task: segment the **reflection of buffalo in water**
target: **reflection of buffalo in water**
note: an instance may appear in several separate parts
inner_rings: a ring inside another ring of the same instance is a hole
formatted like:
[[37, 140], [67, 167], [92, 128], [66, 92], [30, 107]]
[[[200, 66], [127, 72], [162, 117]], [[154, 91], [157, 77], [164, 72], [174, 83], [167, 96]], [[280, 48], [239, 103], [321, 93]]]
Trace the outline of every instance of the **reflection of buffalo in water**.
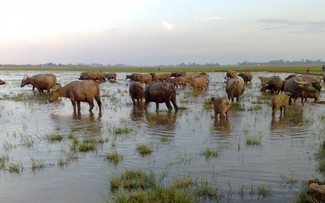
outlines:
[[164, 127], [164, 130], [169, 127], [172, 128], [176, 127], [175, 126], [177, 115], [176, 113], [173, 113], [169, 111], [167, 112], [158, 112], [152, 113], [146, 112], [145, 116], [149, 126], [151, 127], [162, 126]]
[[279, 118], [281, 119], [277, 120], [274, 118], [272, 118], [271, 123], [271, 130], [280, 129], [287, 129], [289, 126], [289, 118], [287, 117], [282, 117], [284, 118]]
[[130, 116], [131, 120], [135, 121], [142, 120], [142, 118], [144, 118], [145, 111], [143, 107], [144, 106], [133, 106], [132, 111], [131, 109]]
[[228, 119], [220, 120], [215, 119], [214, 122], [214, 131], [221, 132], [219, 133], [223, 136], [228, 136], [231, 132], [231, 128], [230, 123]]

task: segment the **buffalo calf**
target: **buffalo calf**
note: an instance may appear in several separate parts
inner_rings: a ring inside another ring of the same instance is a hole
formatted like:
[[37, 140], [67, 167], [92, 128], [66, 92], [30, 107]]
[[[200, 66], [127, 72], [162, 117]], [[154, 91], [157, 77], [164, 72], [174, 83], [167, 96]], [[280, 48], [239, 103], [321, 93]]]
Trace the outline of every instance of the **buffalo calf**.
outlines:
[[275, 113], [280, 109], [280, 118], [282, 115], [282, 111], [284, 116], [289, 103], [289, 99], [291, 95], [290, 91], [273, 96], [271, 100], [272, 104], [272, 117], [275, 117]]
[[231, 102], [228, 98], [224, 97], [211, 97], [211, 103], [213, 104], [214, 108], [215, 115], [215, 119], [217, 119], [218, 114], [220, 114], [220, 120], [224, 120], [224, 118], [228, 119], [228, 113], [231, 107]]

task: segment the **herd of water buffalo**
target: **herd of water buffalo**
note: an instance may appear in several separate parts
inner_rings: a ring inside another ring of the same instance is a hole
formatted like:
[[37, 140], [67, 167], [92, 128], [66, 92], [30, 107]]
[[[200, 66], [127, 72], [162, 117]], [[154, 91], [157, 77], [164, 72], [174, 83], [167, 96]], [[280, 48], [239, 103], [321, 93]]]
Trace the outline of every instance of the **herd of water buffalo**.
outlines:
[[[180, 86], [190, 86], [196, 90], [207, 90], [210, 79], [208, 73], [198, 72], [193, 73], [179, 72], [165, 74], [159, 73], [133, 73], [125, 77], [130, 80], [129, 87], [129, 93], [134, 105], [139, 105], [144, 98], [146, 107], [149, 102], [155, 102], [157, 112], [159, 109], [159, 103], [165, 103], [169, 111], [172, 110], [171, 102], [176, 112], [178, 109], [176, 98], [176, 89]], [[96, 71], [92, 72], [84, 72], [80, 74], [79, 80], [71, 82], [63, 86], [57, 83], [57, 77], [53, 74], [37, 74], [30, 77], [24, 77], [21, 82], [21, 87], [31, 84], [34, 91], [35, 87], [39, 92], [47, 91], [50, 95], [48, 101], [52, 102], [56, 100], [60, 97], [66, 97], [70, 99], [72, 104], [74, 113], [80, 113], [80, 102], [88, 102], [90, 112], [94, 107], [94, 99], [96, 100], [99, 110], [100, 116], [102, 111], [102, 104], [100, 96], [100, 88], [99, 84], [104, 81], [108, 81], [112, 83], [116, 82], [116, 73], [105, 73]], [[312, 98], [316, 101], [319, 101], [321, 89], [321, 84], [322, 78], [316, 75], [306, 74], [292, 74], [283, 79], [279, 76], [275, 75], [270, 77], [261, 77], [257, 78], [261, 81], [261, 91], [264, 92], [268, 91], [274, 95], [271, 100], [272, 104], [272, 116], [274, 117], [276, 112], [280, 109], [280, 116], [285, 113], [286, 107], [290, 104], [292, 99], [295, 100], [300, 97], [302, 106], [308, 98]], [[235, 98], [238, 103], [245, 89], [245, 84], [252, 82], [253, 76], [251, 72], [246, 72], [238, 73], [235, 71], [227, 71], [225, 78], [227, 97], [212, 97], [210, 102], [214, 105], [215, 118], [228, 119], [228, 113]], [[6, 84], [1, 79], [0, 84]]]

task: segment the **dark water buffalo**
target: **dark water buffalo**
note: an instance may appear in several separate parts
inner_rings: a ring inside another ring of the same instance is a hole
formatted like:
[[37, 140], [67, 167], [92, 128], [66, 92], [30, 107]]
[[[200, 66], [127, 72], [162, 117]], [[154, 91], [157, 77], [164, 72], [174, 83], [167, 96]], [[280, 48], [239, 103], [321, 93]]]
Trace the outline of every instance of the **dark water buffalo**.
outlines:
[[173, 105], [176, 112], [178, 111], [178, 107], [176, 101], [176, 91], [175, 87], [172, 83], [168, 82], [162, 82], [158, 81], [160, 82], [153, 82], [148, 84], [145, 90], [145, 105], [147, 106], [149, 102], [155, 102], [156, 104], [156, 109], [158, 112], [159, 108], [159, 103], [165, 103], [168, 109], [168, 110], [172, 110], [172, 107], [170, 103], [171, 101]]
[[302, 78], [307, 81], [311, 83], [313, 87], [319, 91], [321, 91], [322, 86], [321, 85], [322, 78], [320, 76], [307, 74], [300, 74], [302, 75], [298, 75]]
[[284, 116], [286, 111], [286, 110], [288, 107], [289, 101], [291, 94], [290, 92], [286, 92], [274, 96], [271, 100], [272, 106], [272, 115], [273, 119], [275, 117], [275, 113], [279, 110], [280, 110], [280, 117], [282, 116], [282, 112]]
[[0, 85], [4, 85], [5, 83], [6, 82], [0, 79]]
[[241, 77], [242, 77], [245, 83], [246, 83], [250, 82], [250, 84], [253, 78], [253, 76], [251, 72], [242, 72], [237, 75]]
[[266, 92], [266, 90], [270, 90], [272, 94], [273, 93], [277, 93], [276, 94], [280, 93], [283, 89], [284, 81], [278, 76], [271, 76], [273, 77], [269, 77], [266, 82], [264, 89]]
[[112, 72], [113, 73], [108, 73], [104, 74], [105, 78], [109, 81], [112, 82], [116, 82], [116, 78], [117, 74]]
[[91, 112], [94, 106], [94, 104], [93, 100], [95, 99], [98, 105], [99, 109], [99, 113], [101, 116], [101, 108], [102, 104], [100, 98], [100, 88], [98, 83], [92, 80], [86, 80], [84, 81], [73, 81], [62, 87], [61, 85], [56, 85], [52, 90], [49, 98], [49, 102], [53, 102], [59, 98], [60, 97], [65, 97], [70, 99], [73, 106], [73, 112], [76, 113], [76, 104], [77, 102], [78, 113], [80, 113], [80, 102], [87, 102], [89, 105], [89, 111]]
[[307, 92], [314, 91], [316, 90], [312, 85], [311, 83], [299, 76], [294, 76], [285, 81], [284, 86], [283, 88], [284, 92], [290, 92], [291, 94], [289, 102], [291, 105], [291, 99], [295, 99], [295, 100], [299, 97], [301, 98], [301, 102], [303, 106], [306, 93]]
[[325, 71], [325, 65], [322, 66], [322, 71]]
[[237, 102], [240, 101], [240, 96], [243, 94], [244, 90], [244, 82], [242, 78], [240, 77], [235, 77], [237, 78], [232, 78], [228, 80], [227, 79], [226, 86], [226, 92], [228, 96], [228, 99], [232, 101], [233, 103], [235, 97]]
[[220, 114], [220, 120], [227, 119], [228, 119], [228, 113], [231, 107], [231, 102], [228, 98], [224, 97], [211, 97], [211, 103], [212, 103], [214, 107], [215, 119], [219, 118], [218, 117], [218, 114]]
[[186, 72], [172, 72], [170, 75], [170, 77], [176, 77], [185, 76], [186, 74]]
[[139, 82], [135, 81], [131, 81], [129, 85], [129, 93], [130, 95], [134, 105], [136, 105], [135, 99], [136, 101], [137, 99], [137, 101], [138, 106], [144, 97], [144, 92], [145, 92], [143, 84]]
[[39, 92], [43, 92], [43, 90], [47, 90], [48, 94], [53, 86], [57, 83], [57, 79], [55, 75], [53, 74], [37, 74], [30, 77], [25, 76], [21, 82], [21, 83], [20, 87], [24, 87], [26, 85], [30, 84], [33, 86], [32, 91], [33, 89], [33, 92], [36, 87]]

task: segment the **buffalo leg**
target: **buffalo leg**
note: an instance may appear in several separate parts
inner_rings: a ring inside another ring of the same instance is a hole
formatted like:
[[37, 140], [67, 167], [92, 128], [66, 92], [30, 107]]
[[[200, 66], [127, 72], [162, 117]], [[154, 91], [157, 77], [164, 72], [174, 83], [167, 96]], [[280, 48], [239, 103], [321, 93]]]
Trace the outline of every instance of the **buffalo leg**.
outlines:
[[171, 107], [170, 101], [167, 101], [165, 102], [169, 112], [170, 111], [172, 110], [172, 105]]
[[81, 112], [80, 101], [77, 101], [77, 105], [78, 113], [80, 113]]
[[159, 104], [160, 103], [156, 102], [156, 111], [159, 111]]
[[73, 108], [73, 112], [76, 113], [76, 105], [75, 101], [72, 101], [71, 99], [71, 101]]
[[98, 105], [99, 109], [99, 113], [101, 114], [102, 103], [101, 102], [100, 98], [95, 98], [96, 101]]
[[178, 111], [178, 107], [176, 101], [176, 93], [172, 95], [171, 100], [172, 103], [176, 112]]
[[94, 103], [93, 100], [89, 100], [88, 102], [89, 106], [89, 111], [91, 112], [92, 111], [94, 107]]

